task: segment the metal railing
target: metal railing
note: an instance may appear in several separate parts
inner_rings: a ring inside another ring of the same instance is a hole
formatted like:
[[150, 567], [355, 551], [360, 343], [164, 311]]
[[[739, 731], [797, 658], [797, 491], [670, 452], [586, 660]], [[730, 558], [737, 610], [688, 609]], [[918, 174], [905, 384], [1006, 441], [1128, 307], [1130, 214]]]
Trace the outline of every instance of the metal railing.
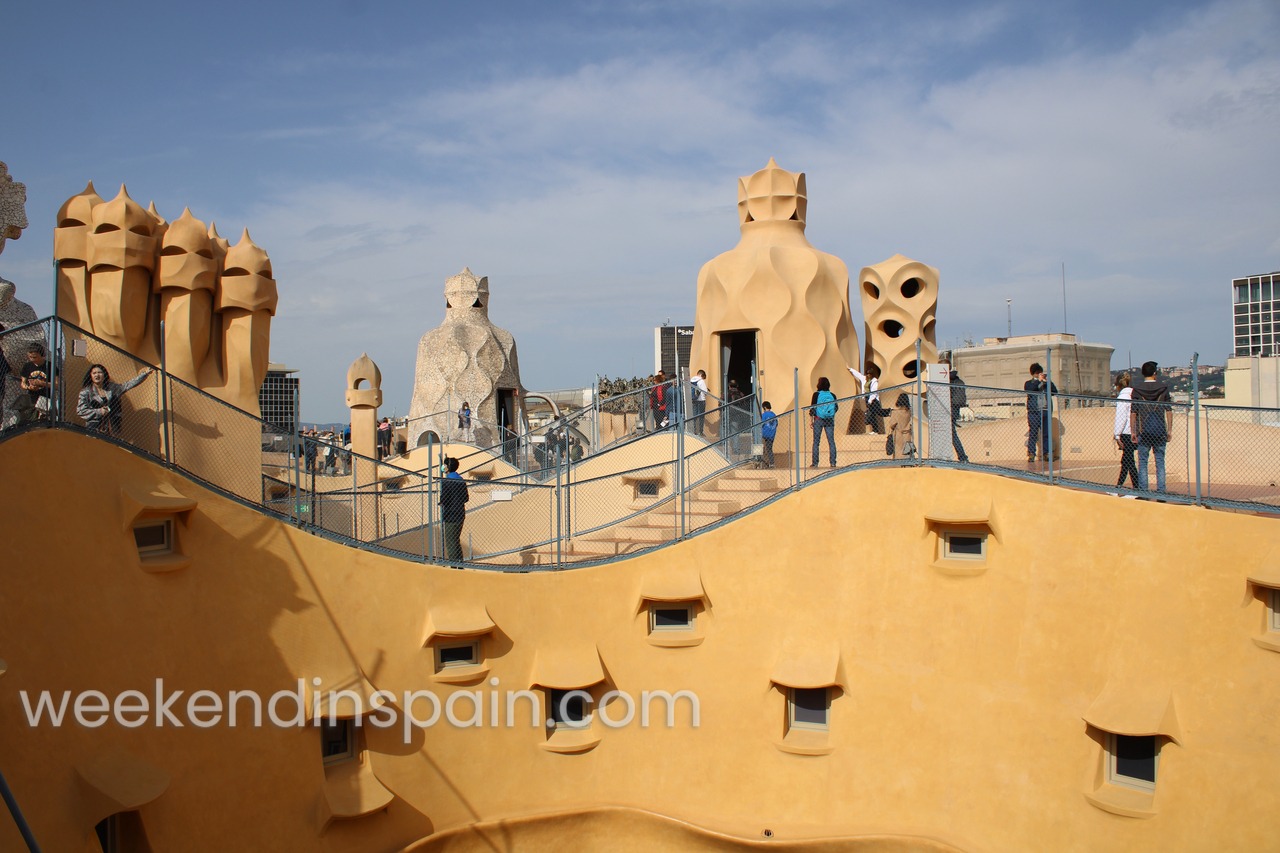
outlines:
[[[462, 537], [464, 559], [456, 565], [510, 571], [549, 569], [606, 561], [658, 548], [710, 529], [833, 473], [854, 468], [925, 465], [962, 468], [1118, 495], [1280, 514], [1280, 410], [1207, 405], [1198, 395], [1189, 403], [1166, 403], [1157, 409], [1166, 424], [1165, 440], [1139, 434], [1133, 448], [1114, 437], [1130, 419], [1116, 416], [1116, 399], [1040, 393], [965, 385], [962, 405], [955, 385], [917, 381], [879, 391], [886, 433], [868, 433], [868, 394], [840, 399], [834, 418], [822, 418], [811, 404], [766, 419], [753, 396], [708, 409], [695, 424], [682, 385], [667, 382], [666, 426], [652, 418], [594, 454], [576, 454], [566, 436], [587, 434], [582, 412], [567, 416], [508, 445], [476, 450], [459, 460], [470, 494]], [[47, 408], [11, 386], [0, 415], [0, 441], [36, 429], [56, 428], [89, 434], [160, 463], [257, 510], [336, 541], [417, 561], [449, 563], [439, 509], [442, 454], [433, 442], [403, 458], [379, 460], [351, 452], [333, 440], [286, 432], [64, 322], [46, 319], [0, 333], [0, 347], [12, 370], [32, 342], [45, 344], [52, 387]], [[108, 405], [93, 406], [94, 392], [84, 378], [93, 364], [105, 366], [115, 387]], [[654, 412], [652, 389], [644, 389], [648, 408]], [[598, 406], [607, 415], [616, 397]]]

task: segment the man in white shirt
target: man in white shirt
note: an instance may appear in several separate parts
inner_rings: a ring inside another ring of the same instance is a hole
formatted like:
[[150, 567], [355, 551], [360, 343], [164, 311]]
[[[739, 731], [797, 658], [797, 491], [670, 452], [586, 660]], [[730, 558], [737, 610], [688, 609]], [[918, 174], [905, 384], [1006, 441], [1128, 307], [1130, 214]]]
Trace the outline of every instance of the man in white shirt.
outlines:
[[706, 382], [706, 375], [704, 370], [698, 370], [695, 376], [690, 380], [692, 388], [692, 415], [687, 423], [689, 431], [695, 435], [702, 435], [707, 396], [709, 389]]

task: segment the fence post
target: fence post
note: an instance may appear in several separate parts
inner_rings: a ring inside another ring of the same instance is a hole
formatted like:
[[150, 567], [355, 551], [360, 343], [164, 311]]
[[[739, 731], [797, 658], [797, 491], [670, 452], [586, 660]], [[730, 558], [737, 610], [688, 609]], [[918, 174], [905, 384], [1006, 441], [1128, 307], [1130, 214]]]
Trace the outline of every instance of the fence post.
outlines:
[[24, 842], [31, 853], [39, 853], [40, 848], [5, 778], [0, 773], [0, 796], [4, 801]]
[[1042, 422], [1042, 429], [1044, 433], [1042, 437], [1042, 447], [1047, 447], [1046, 462], [1050, 483], [1054, 483], [1054, 467], [1053, 462], [1056, 449], [1053, 440], [1053, 411], [1052, 348], [1046, 348], [1046, 369], [1047, 383], [1044, 389], [1045, 402], [1043, 420], [1047, 418], [1047, 422]]
[[915, 343], [916, 393], [915, 420], [916, 434], [915, 439], [916, 450], [914, 457], [913, 464], [920, 464], [923, 451], [923, 426], [925, 402], [923, 392], [922, 339], [918, 337]]
[[299, 407], [299, 389], [295, 386], [293, 390], [292, 425], [292, 432], [289, 438], [290, 447], [293, 458], [293, 495], [294, 499], [293, 520], [295, 525], [301, 523], [302, 490], [301, 457], [304, 449], [302, 440]]
[[433, 432], [427, 431], [427, 475], [425, 487], [427, 491], [425, 499], [426, 503], [424, 519], [426, 523], [426, 540], [424, 550], [424, 562], [433, 559], [434, 549], [434, 511], [435, 505], [431, 498], [433, 491], [433, 483], [436, 466], [434, 462], [434, 454], [435, 446]]
[[801, 416], [801, 406], [798, 373], [798, 368], [793, 368], [793, 391], [794, 395], [793, 414], [793, 433], [794, 439], [793, 462], [795, 474], [794, 483], [798, 489], [801, 482], [801, 442], [800, 438]]
[[559, 454], [555, 454], [556, 460], [555, 468], [556, 472], [556, 481], [554, 493], [555, 497], [555, 526], [556, 534], [555, 563], [557, 568], [561, 567], [563, 558], [562, 493], [562, 462]]
[[674, 427], [676, 431], [676, 487], [679, 491], [679, 502], [677, 522], [677, 539], [683, 539], [687, 529], [687, 505], [685, 485], [685, 445], [684, 441], [685, 431], [685, 406], [683, 397], [684, 389], [687, 384], [684, 379], [684, 368], [678, 368], [677, 372], [675, 393], [672, 397], [677, 407]]
[[60, 324], [57, 303], [59, 261], [55, 259], [53, 263], [54, 268], [53, 285], [53, 315], [46, 344], [48, 348], [47, 357], [49, 368], [49, 409], [48, 416], [51, 424], [61, 419], [61, 399], [63, 395], [59, 392], [57, 358], [59, 351], [57, 344], [57, 335]]
[[1200, 401], [1198, 377], [1198, 352], [1194, 352], [1192, 360], [1192, 392], [1194, 425], [1195, 493], [1196, 505], [1202, 505], [1201, 466], [1200, 439]]
[[167, 360], [165, 322], [161, 319], [160, 326], [160, 374], [159, 378], [160, 390], [160, 401], [162, 417], [162, 439], [164, 443], [166, 463], [172, 465], [173, 459], [171, 446], [172, 434], [171, 414], [169, 406], [169, 388], [167, 374]]

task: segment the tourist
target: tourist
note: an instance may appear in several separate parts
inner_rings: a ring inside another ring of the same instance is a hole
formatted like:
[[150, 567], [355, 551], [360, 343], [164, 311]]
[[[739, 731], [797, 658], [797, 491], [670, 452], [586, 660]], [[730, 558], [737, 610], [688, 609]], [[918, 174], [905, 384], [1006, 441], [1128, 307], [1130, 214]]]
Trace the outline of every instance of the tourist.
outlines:
[[318, 443], [317, 430], [314, 428], [309, 428], [304, 431], [304, 442], [305, 470], [309, 473], [315, 473], [316, 461], [318, 453]]
[[391, 440], [392, 428], [388, 418], [384, 417], [379, 424], [377, 430], [377, 453], [379, 460], [390, 455]]
[[832, 468], [837, 466], [837, 454], [834, 437], [834, 420], [839, 408], [835, 395], [830, 389], [829, 379], [824, 376], [818, 379], [817, 389], [812, 396], [810, 411], [813, 433], [811, 463], [812, 467], [818, 467], [821, 436], [825, 432], [829, 449], [829, 459]]
[[31, 407], [25, 419], [48, 419], [51, 406], [51, 384], [50, 367], [46, 359], [46, 351], [44, 346], [36, 341], [29, 345], [27, 353], [28, 361], [22, 367], [20, 374], [20, 387], [28, 392]]
[[950, 390], [951, 428], [953, 446], [958, 462], [963, 464], [969, 461], [962, 443], [958, 435], [958, 424], [961, 419], [962, 410], [967, 404], [966, 384], [953, 367], [949, 358], [944, 358], [941, 362], [949, 367], [951, 389]]
[[896, 460], [902, 458], [914, 458], [916, 450], [912, 430], [912, 415], [910, 405], [910, 397], [905, 393], [900, 393], [896, 399], [894, 408], [889, 419], [889, 434], [886, 443], [892, 457]]
[[447, 472], [440, 484], [439, 507], [440, 505], [446, 559], [451, 562], [460, 562], [463, 558], [463, 551], [461, 543], [461, 534], [465, 519], [465, 504], [470, 500], [467, 484], [458, 473], [458, 459], [448, 456], [445, 461]]
[[123, 384], [113, 382], [106, 367], [101, 364], [93, 364], [85, 374], [77, 404], [77, 415], [83, 419], [88, 430], [115, 436], [120, 434], [123, 420], [122, 399], [124, 394], [138, 385], [152, 373], [152, 368], [146, 367], [134, 378]]
[[1138, 456], [1139, 489], [1149, 490], [1148, 459], [1152, 454], [1155, 458], [1157, 492], [1166, 492], [1165, 450], [1173, 425], [1171, 398], [1167, 385], [1157, 377], [1158, 365], [1153, 361], [1147, 361], [1141, 366], [1143, 381], [1132, 389], [1130, 422], [1131, 434], [1136, 437]]
[[1133, 391], [1129, 374], [1126, 370], [1119, 374], [1115, 382], [1117, 392], [1117, 403], [1114, 424], [1114, 439], [1121, 454], [1121, 466], [1117, 487], [1123, 486], [1127, 477], [1130, 481], [1132, 488], [1138, 489], [1138, 473], [1135, 461], [1136, 444], [1133, 439], [1131, 421], [1131, 402]]
[[877, 365], [869, 363], [865, 375], [854, 368], [848, 367], [849, 371], [861, 385], [862, 393], [866, 394], [867, 413], [871, 423], [873, 433], [883, 434], [885, 430], [883, 420], [885, 415], [889, 414], [888, 410], [883, 408], [880, 403], [879, 386], [881, 371]]
[[1026, 401], [1026, 414], [1028, 426], [1027, 452], [1029, 463], [1035, 463], [1037, 442], [1042, 447], [1041, 461], [1047, 463], [1049, 459], [1050, 447], [1050, 416], [1046, 394], [1046, 388], [1050, 394], [1057, 394], [1058, 390], [1054, 384], [1048, 380], [1043, 367], [1036, 362], [1031, 364], [1029, 369], [1030, 377], [1024, 384], [1024, 390], [1027, 394]]
[[704, 415], [706, 407], [706, 402], [709, 389], [706, 380], [706, 374], [704, 370], [699, 370], [690, 381], [692, 401], [691, 402], [692, 416], [687, 423], [688, 431], [694, 435], [701, 436], [703, 432]]
[[653, 379], [654, 383], [650, 391], [650, 407], [653, 417], [655, 430], [661, 430], [669, 427], [667, 396], [669, 392], [666, 383], [666, 378], [663, 371], [659, 370]]
[[766, 468], [774, 468], [774, 457], [773, 448], [778, 426], [777, 415], [773, 412], [770, 401], [764, 401], [762, 405], [761, 424], [761, 432], [763, 448], [761, 464]]
[[461, 431], [461, 441], [465, 443], [474, 443], [474, 434], [472, 424], [472, 412], [468, 401], [464, 401], [458, 413], [458, 427]]

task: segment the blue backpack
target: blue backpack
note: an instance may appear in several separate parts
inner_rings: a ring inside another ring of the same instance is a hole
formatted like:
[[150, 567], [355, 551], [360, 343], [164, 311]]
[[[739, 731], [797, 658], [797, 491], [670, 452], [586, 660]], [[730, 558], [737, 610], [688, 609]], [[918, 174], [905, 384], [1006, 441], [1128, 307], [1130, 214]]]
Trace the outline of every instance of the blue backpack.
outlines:
[[830, 419], [834, 417], [838, 409], [836, 398], [832, 392], [823, 390], [818, 392], [817, 398], [818, 404], [815, 410], [817, 418]]

